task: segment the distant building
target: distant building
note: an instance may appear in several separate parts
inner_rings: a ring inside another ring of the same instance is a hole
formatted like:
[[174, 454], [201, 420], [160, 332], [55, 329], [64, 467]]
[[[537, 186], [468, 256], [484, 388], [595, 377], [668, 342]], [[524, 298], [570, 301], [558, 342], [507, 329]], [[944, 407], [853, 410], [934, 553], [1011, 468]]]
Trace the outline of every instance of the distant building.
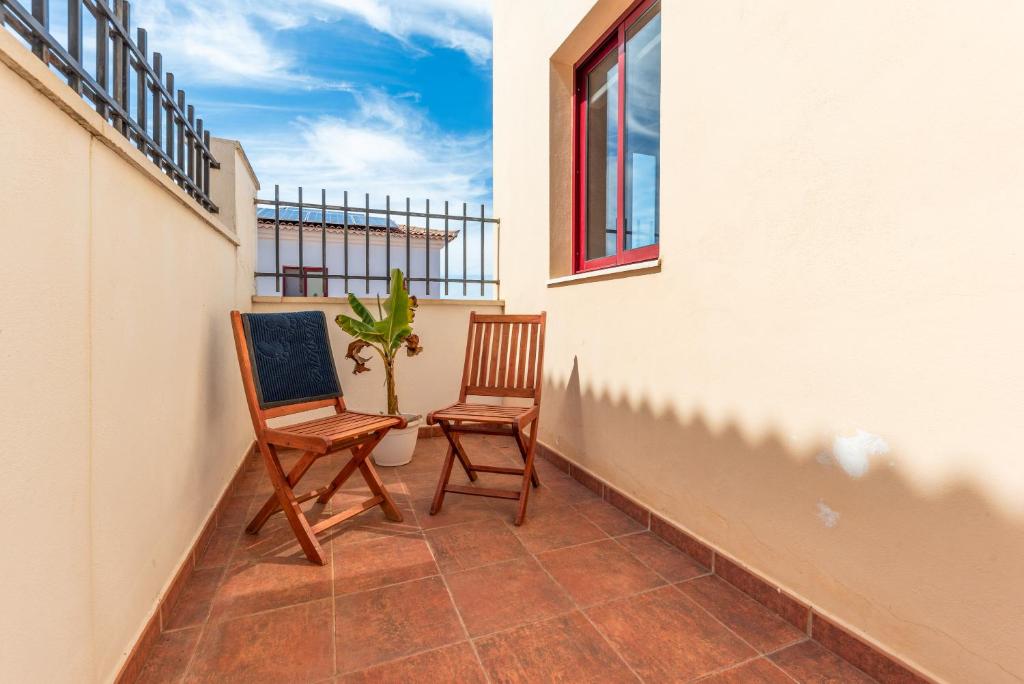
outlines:
[[[256, 280], [257, 295], [310, 296], [344, 296], [350, 291], [360, 295], [385, 294], [388, 269], [388, 247], [390, 243], [390, 268], [401, 268], [408, 278], [426, 278], [428, 271], [431, 278], [441, 277], [441, 250], [458, 236], [459, 230], [446, 231], [419, 227], [402, 225], [371, 214], [368, 229], [365, 214], [328, 210], [322, 222], [320, 209], [304, 209], [302, 216], [302, 262], [300, 271], [299, 254], [299, 208], [283, 206], [276, 221], [273, 208], [263, 207], [257, 210], [258, 240], [257, 269], [259, 273], [283, 273], [279, 290], [275, 276], [259, 276]], [[410, 293], [421, 296], [426, 295], [426, 282], [413, 280], [409, 285]], [[431, 292], [436, 297], [439, 284], [432, 282]], [[324, 262], [324, 232], [326, 232], [326, 269]], [[347, 278], [325, 276], [348, 274]], [[275, 271], [275, 264], [280, 264], [280, 271]], [[366, 273], [372, 278], [367, 284]]]

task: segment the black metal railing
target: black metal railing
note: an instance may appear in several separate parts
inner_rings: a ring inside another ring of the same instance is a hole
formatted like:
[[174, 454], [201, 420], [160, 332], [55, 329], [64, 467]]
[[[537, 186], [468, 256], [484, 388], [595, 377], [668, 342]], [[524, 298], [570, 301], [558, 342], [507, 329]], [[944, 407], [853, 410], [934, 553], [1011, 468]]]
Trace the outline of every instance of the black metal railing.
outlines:
[[281, 200], [280, 187], [275, 185], [273, 199], [257, 199], [258, 248], [256, 273], [257, 293], [305, 296], [331, 296], [350, 293], [390, 293], [390, 274], [393, 268], [401, 268], [412, 293], [428, 297], [466, 297], [497, 298], [500, 219], [488, 216], [483, 203], [471, 216], [467, 202], [461, 204], [461, 214], [444, 202], [442, 212], [431, 212], [430, 200], [425, 201], [423, 211], [414, 211], [409, 197], [396, 207], [388, 194], [382, 206], [372, 206], [369, 193], [364, 195], [360, 204], [350, 203], [348, 191], [342, 193], [342, 204], [328, 204], [326, 190], [320, 190], [319, 202], [304, 202], [303, 188], [298, 188], [297, 201]]
[[[204, 129], [203, 120], [195, 117], [193, 105], [186, 105], [185, 91], [176, 89], [173, 72], [163, 74], [162, 55], [154, 51], [151, 65], [147, 53], [147, 32], [138, 27], [134, 42], [130, 34], [130, 4], [124, 0], [67, 0], [67, 41], [63, 44], [50, 31], [50, 0], [31, 0], [31, 11], [16, 0], [0, 0], [0, 26], [6, 25], [25, 41], [37, 57], [66, 79], [69, 86], [93, 105], [96, 111], [124, 135], [202, 206], [212, 212], [218, 211], [210, 196], [210, 169], [220, 167], [210, 150], [210, 133]], [[83, 21], [87, 12], [95, 22], [95, 70], [90, 74], [83, 58]]]

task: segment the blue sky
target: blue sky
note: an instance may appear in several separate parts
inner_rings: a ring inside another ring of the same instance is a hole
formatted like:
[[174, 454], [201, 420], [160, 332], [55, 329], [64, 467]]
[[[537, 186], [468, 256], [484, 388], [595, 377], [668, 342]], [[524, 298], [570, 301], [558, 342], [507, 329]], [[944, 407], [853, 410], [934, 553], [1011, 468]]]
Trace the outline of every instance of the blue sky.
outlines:
[[412, 197], [413, 201], [491, 203], [491, 17], [489, 0], [280, 0], [271, 4], [254, 0], [137, 0], [133, 4], [133, 24], [148, 28], [151, 48], [163, 52], [165, 68], [173, 71], [213, 135], [240, 139], [263, 184], [262, 196], [271, 196], [275, 182], [281, 184], [283, 196], [292, 196], [300, 183], [318, 200], [320, 187], [328, 188], [328, 201], [341, 203], [340, 191], [377, 196]]

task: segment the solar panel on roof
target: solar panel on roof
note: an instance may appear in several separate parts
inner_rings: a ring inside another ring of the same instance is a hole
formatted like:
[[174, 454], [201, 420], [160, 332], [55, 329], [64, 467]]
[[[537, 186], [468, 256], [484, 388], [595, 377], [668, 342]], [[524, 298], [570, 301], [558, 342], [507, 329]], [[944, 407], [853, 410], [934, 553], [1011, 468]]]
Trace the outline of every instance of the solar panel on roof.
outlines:
[[[339, 210], [327, 210], [325, 223], [334, 226], [343, 226], [346, 222], [346, 212]], [[280, 207], [277, 215], [281, 221], [294, 222], [299, 221], [299, 211], [297, 207]], [[302, 215], [303, 223], [320, 224], [322, 220], [320, 209], [304, 208]], [[394, 220], [389, 221], [383, 216], [369, 215], [369, 226], [383, 228], [387, 226], [397, 228], [399, 224]], [[362, 227], [366, 225], [366, 218], [365, 213], [353, 212], [349, 211], [347, 215], [347, 224], [351, 227]], [[275, 216], [275, 211], [273, 207], [258, 207], [257, 212], [257, 219], [273, 220]]]

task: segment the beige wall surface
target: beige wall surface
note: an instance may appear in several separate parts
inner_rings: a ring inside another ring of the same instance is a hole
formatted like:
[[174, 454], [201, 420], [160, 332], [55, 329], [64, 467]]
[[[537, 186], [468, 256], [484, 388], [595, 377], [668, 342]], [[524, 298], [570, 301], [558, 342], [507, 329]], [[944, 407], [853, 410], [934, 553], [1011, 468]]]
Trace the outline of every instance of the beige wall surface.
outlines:
[[[246, 451], [253, 434], [241, 391], [227, 313], [234, 308], [247, 309], [251, 298], [255, 219], [227, 227], [192, 202], [7, 33], [0, 31], [0, 184], [5, 190], [5, 209], [0, 221], [5, 267], [0, 272], [0, 378], [2, 450], [5, 476], [1, 481], [3, 563], [0, 676], [4, 681], [79, 682], [112, 680]], [[235, 143], [219, 140], [215, 151], [225, 167], [211, 177], [220, 202], [251, 208], [256, 186]]]
[[[425, 351], [413, 358], [401, 353], [396, 362], [396, 378], [400, 407], [403, 412], [423, 415], [457, 401], [463, 368], [470, 311], [491, 315], [503, 313], [503, 302], [486, 301], [420, 300], [413, 324]], [[347, 407], [352, 410], [375, 412], [386, 409], [383, 367], [378, 356], [371, 349], [362, 353], [371, 357], [369, 364], [370, 372], [354, 375], [352, 362], [344, 358], [351, 338], [333, 322], [338, 314], [353, 315], [351, 308], [343, 299], [330, 298], [326, 300], [295, 298], [256, 297], [251, 310], [258, 313], [310, 310], [322, 310], [327, 317], [330, 339]], [[375, 312], [374, 300], [364, 299], [364, 303]]]
[[662, 86], [661, 268], [641, 275], [547, 287], [546, 279], [567, 273], [571, 65], [629, 3], [622, 0], [559, 0], [531, 6], [500, 0], [495, 5], [495, 207], [503, 222], [502, 289], [509, 312], [549, 311], [542, 441], [935, 678], [957, 682], [1011, 682], [1024, 680], [1024, 470], [1016, 439], [1024, 402], [1024, 328], [1017, 314], [1024, 285], [1024, 81], [1017, 74], [1024, 55], [1024, 5], [1013, 0], [970, 3], [665, 0], [663, 9]]

